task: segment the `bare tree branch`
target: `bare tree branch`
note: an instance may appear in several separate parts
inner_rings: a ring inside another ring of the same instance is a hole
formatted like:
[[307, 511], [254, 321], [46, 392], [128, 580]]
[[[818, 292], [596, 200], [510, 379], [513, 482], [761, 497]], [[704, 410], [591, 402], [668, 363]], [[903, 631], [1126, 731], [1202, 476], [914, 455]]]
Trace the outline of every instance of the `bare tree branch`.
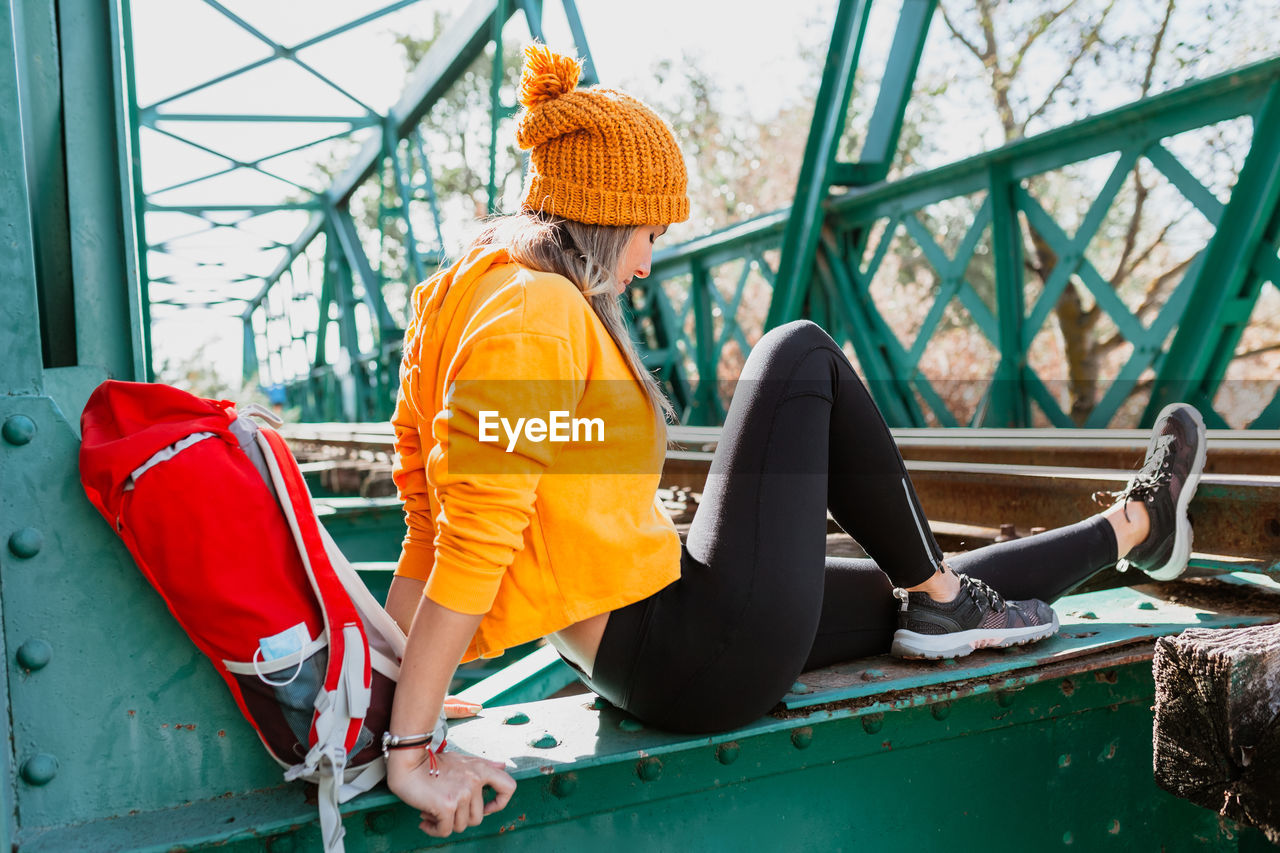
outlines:
[[1241, 353], [1237, 354], [1234, 358], [1240, 359], [1280, 350], [1280, 343], [1268, 345]]
[[1031, 111], [1021, 125], [1018, 133], [1019, 137], [1025, 135], [1027, 126], [1037, 117], [1045, 111], [1074, 72], [1075, 68], [1093, 46], [1099, 42], [1101, 29], [1110, 13], [1115, 6], [1115, 0], [1111, 0], [1099, 16], [1092, 29], [1082, 37], [1079, 47], [1068, 63], [1065, 71], [1053, 85], [1038, 107]]
[[1149, 190], [1142, 180], [1139, 166], [1136, 162], [1132, 170], [1135, 187], [1135, 195], [1134, 208], [1127, 227], [1120, 257], [1117, 264], [1116, 270], [1109, 282], [1114, 289], [1122, 281], [1127, 268], [1128, 261], [1135, 247], [1138, 234], [1142, 220], [1143, 209], [1149, 194]]
[[1031, 47], [1048, 29], [1059, 18], [1077, 4], [1078, 0], [1070, 0], [1057, 10], [1050, 11], [1040, 15], [1030, 29], [1026, 37], [1015, 54], [1010, 66], [1009, 72], [1010, 76], [1015, 76]]
[[1151, 87], [1155, 68], [1162, 44], [1175, 8], [1176, 0], [1168, 0], [1163, 20], [1154, 40], [1141, 86], [1141, 93], [1143, 97], [1147, 96]]
[[[1154, 308], [1157, 299], [1171, 282], [1188, 268], [1194, 259], [1195, 254], [1179, 262], [1152, 279], [1145, 292], [1143, 300], [1133, 313], [1141, 321], [1142, 316]], [[1128, 342], [1118, 331], [1097, 343], [1095, 351], [1100, 358], [1104, 358]]]
[[979, 48], [962, 33], [956, 24], [951, 18], [947, 10], [945, 3], [939, 3], [939, 8], [942, 13], [944, 22], [948, 29], [956, 39], [980, 61], [985, 64], [984, 52]]
[[1160, 246], [1172, 228], [1181, 222], [1185, 217], [1181, 216], [1163, 226], [1155, 238], [1149, 243], [1147, 247], [1137, 254], [1128, 265], [1128, 269], [1124, 270], [1122, 275], [1118, 275], [1116, 280], [1117, 284], [1125, 278], [1147, 260], [1155, 249]]

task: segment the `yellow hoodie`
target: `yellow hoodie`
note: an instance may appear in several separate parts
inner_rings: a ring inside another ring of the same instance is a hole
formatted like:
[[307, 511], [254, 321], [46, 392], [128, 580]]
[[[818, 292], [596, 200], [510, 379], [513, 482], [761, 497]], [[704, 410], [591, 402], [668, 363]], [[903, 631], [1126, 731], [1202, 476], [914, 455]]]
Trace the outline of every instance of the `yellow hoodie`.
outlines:
[[425, 594], [438, 604], [462, 613], [486, 614], [463, 660], [494, 656], [509, 648], [651, 595], [679, 577], [680, 544], [674, 525], [655, 496], [667, 443], [665, 429], [611, 338], [580, 292], [562, 276], [528, 270], [512, 262], [504, 250], [484, 246], [414, 290], [412, 322], [406, 332], [400, 391], [394, 416], [397, 457], [393, 475], [405, 507], [408, 528], [396, 574], [426, 581]]

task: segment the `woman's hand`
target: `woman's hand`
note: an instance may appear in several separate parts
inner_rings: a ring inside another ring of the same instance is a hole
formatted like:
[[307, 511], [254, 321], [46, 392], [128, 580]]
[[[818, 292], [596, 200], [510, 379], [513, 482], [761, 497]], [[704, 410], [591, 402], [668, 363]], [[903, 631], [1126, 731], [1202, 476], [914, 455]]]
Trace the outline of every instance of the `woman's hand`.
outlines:
[[[388, 786], [402, 801], [421, 812], [422, 821], [419, 826], [428, 835], [442, 838], [480, 824], [484, 816], [499, 811], [507, 805], [516, 788], [516, 783], [500, 763], [451, 752], [440, 753], [437, 757], [439, 776], [432, 776], [425, 750], [399, 750], [391, 752], [388, 764]], [[497, 795], [493, 801], [485, 804], [483, 793], [485, 786], [493, 787]]]

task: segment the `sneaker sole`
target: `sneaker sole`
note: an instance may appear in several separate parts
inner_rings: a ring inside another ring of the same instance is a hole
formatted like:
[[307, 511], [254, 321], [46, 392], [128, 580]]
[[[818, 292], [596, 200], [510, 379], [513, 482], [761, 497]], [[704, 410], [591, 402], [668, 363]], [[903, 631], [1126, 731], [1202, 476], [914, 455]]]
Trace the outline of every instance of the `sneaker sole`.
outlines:
[[1052, 622], [1046, 625], [1029, 626], [1017, 629], [975, 629], [938, 635], [922, 634], [904, 629], [895, 631], [890, 654], [896, 657], [912, 659], [938, 659], [964, 657], [981, 648], [1002, 648], [1039, 641], [1058, 632], [1060, 625], [1055, 611]]
[[[1190, 412], [1196, 424], [1198, 443], [1197, 455], [1185, 481], [1176, 509], [1176, 528], [1174, 544], [1169, 560], [1160, 568], [1147, 571], [1147, 575], [1155, 580], [1165, 581], [1175, 579], [1185, 571], [1192, 550], [1193, 534], [1188, 515], [1189, 504], [1194, 495], [1206, 461], [1207, 453], [1206, 428], [1202, 417], [1196, 408], [1191, 408]], [[1180, 404], [1172, 404], [1163, 410], [1157, 420], [1168, 411]], [[1154, 435], [1148, 447], [1155, 443]]]

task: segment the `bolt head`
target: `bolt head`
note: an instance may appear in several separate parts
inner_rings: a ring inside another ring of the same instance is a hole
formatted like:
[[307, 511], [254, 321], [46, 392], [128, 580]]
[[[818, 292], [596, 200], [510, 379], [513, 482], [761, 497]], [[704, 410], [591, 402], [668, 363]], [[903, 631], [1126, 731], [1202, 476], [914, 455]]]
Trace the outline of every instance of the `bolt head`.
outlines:
[[558, 745], [558, 740], [550, 733], [545, 732], [529, 742], [529, 746], [540, 749], [551, 749]]
[[662, 762], [658, 758], [652, 757], [648, 757], [638, 761], [636, 769], [637, 775], [644, 781], [656, 781], [661, 775], [663, 768]]
[[718, 745], [716, 752], [716, 759], [723, 765], [731, 765], [740, 757], [740, 746], [735, 742], [729, 742]]
[[794, 730], [791, 735], [791, 740], [796, 749], [806, 749], [811, 745], [813, 738], [813, 732], [811, 727], [806, 726]]
[[21, 645], [17, 651], [16, 656], [17, 661], [21, 667], [29, 671], [40, 670], [50, 662], [52, 654], [52, 649], [49, 643], [42, 639], [34, 638], [28, 640]]
[[27, 444], [33, 439], [36, 432], [36, 426], [32, 419], [24, 415], [13, 415], [7, 419], [0, 431], [5, 441], [14, 446], [21, 446]]
[[49, 783], [56, 776], [58, 769], [58, 763], [55, 757], [47, 753], [37, 753], [24, 761], [20, 770], [22, 778], [29, 784], [35, 786], [42, 786]]
[[25, 527], [11, 534], [8, 541], [9, 550], [16, 556], [24, 559], [34, 557], [43, 548], [43, 534], [38, 530], [31, 527]]
[[575, 773], [570, 772], [556, 775], [551, 781], [551, 793], [558, 798], [564, 798], [570, 796], [577, 789], [578, 779]]
[[877, 733], [883, 728], [884, 716], [882, 712], [865, 715], [861, 718], [864, 731], [871, 735]]
[[940, 721], [948, 718], [951, 712], [951, 702], [942, 702], [934, 705], [933, 707], [932, 714], [935, 719]]

